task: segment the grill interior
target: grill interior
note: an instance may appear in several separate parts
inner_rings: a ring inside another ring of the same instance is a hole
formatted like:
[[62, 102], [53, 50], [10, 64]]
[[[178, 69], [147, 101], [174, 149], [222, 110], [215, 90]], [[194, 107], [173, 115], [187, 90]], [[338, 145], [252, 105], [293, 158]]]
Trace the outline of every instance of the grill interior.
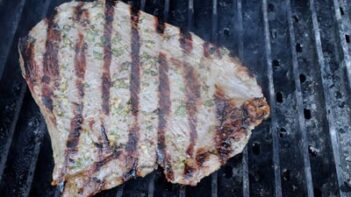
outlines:
[[[131, 2], [147, 12], [164, 18], [167, 22], [193, 32], [206, 40], [228, 48], [245, 63], [256, 76], [272, 108], [271, 118], [254, 130], [251, 139], [243, 153], [233, 158], [217, 172], [206, 178], [196, 187], [188, 187], [167, 183], [160, 170], [153, 173], [144, 178], [137, 178], [113, 189], [99, 193], [97, 196], [242, 196], [351, 196], [351, 29], [351, 4], [346, 0], [286, 0], [282, 1], [266, 0], [259, 1], [229, 0], [140, 0]], [[2, 0], [0, 4], [0, 81], [0, 196], [59, 196], [60, 190], [50, 185], [53, 162], [51, 145], [45, 124], [37, 106], [34, 102], [20, 73], [17, 48], [18, 38], [26, 35], [31, 28], [44, 17], [50, 15], [56, 6], [67, 1], [63, 0]]]

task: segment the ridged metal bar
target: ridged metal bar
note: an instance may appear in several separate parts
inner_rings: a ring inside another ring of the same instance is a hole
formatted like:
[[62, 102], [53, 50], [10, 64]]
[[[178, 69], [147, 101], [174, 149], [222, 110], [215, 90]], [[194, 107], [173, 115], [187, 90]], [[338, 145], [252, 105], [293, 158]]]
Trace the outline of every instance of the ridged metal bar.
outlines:
[[300, 131], [302, 138], [301, 140], [303, 160], [306, 183], [307, 193], [309, 197], [314, 197], [313, 185], [310, 160], [308, 149], [308, 142], [307, 135], [306, 124], [304, 116], [304, 111], [302, 96], [302, 91], [301, 84], [299, 78], [298, 64], [297, 55], [295, 48], [295, 37], [293, 24], [293, 20], [290, 0], [286, 0], [287, 14], [288, 25], [289, 29], [290, 43], [292, 58], [293, 73], [296, 91], [295, 91], [298, 113], [299, 131]]
[[144, 11], [145, 7], [146, 0], [141, 0], [140, 7], [140, 9]]
[[[218, 7], [217, 4], [217, 0], [212, 0], [212, 18], [211, 35], [211, 40], [214, 44], [218, 44], [217, 32], [218, 24], [218, 18], [217, 11]], [[218, 173], [216, 170], [211, 176], [211, 197], [217, 197], [218, 193]]]
[[[27, 92], [27, 86], [25, 82], [21, 81], [19, 85], [20, 89], [19, 93], [16, 100], [14, 113], [15, 113], [12, 120], [10, 125], [8, 134], [6, 144], [2, 152], [1, 151], [0, 166], [0, 183], [2, 178], [2, 177], [9, 152], [10, 147], [12, 143], [14, 131], [15, 131], [18, 120], [19, 114], [20, 114], [24, 98]], [[22, 14], [25, 1], [21, 1], [20, 3], [24, 2], [22, 6], [22, 4], [17, 5], [21, 7], [19, 7], [18, 13], [15, 18], [13, 25], [14, 25], [14, 31], [16, 31], [18, 26], [21, 19], [21, 14]], [[46, 15], [49, 3], [48, 2], [50, 1], [46, 1], [44, 7], [43, 13], [42, 14], [42, 18]], [[14, 38], [16, 34], [13, 32], [14, 35], [12, 36], [11, 41], [10, 46], [7, 46], [10, 51], [12, 40], [16, 38]], [[5, 52], [6, 57], [8, 54], [8, 52]], [[35, 150], [38, 151], [39, 154], [39, 150]], [[1, 76], [0, 79], [2, 79]], [[32, 175], [31, 178], [33, 178]]]
[[343, 23], [342, 17], [340, 11], [340, 5], [338, 0], [333, 0], [335, 15], [336, 20], [337, 24], [337, 28], [339, 37], [339, 39], [341, 46], [344, 58], [344, 66], [346, 67], [348, 79], [348, 86], [351, 90], [351, 54], [350, 54], [348, 45], [345, 38], [345, 34], [346, 30]]
[[12, 143], [14, 133], [18, 120], [19, 116], [22, 106], [24, 97], [27, 91], [27, 88], [25, 83], [22, 83], [20, 87], [20, 94], [19, 92], [18, 98], [16, 102], [15, 113], [14, 118], [13, 118], [9, 129], [9, 133], [7, 137], [8, 139], [5, 146], [3, 150], [3, 152], [1, 152], [0, 165], [0, 183], [1, 181], [5, 166], [8, 156], [10, 147]]
[[[341, 163], [339, 141], [337, 131], [335, 125], [335, 117], [333, 114], [333, 110], [330, 103], [332, 101], [331, 94], [329, 90], [328, 83], [325, 78], [329, 72], [331, 74], [330, 67], [326, 66], [323, 54], [320, 31], [319, 30], [319, 25], [316, 12], [314, 0], [309, 0], [310, 8], [312, 19], [312, 23], [314, 36], [315, 46], [316, 49], [318, 62], [320, 67], [321, 73], [322, 84], [324, 92], [325, 100], [326, 111], [331, 113], [326, 113], [327, 118], [329, 125], [329, 130], [332, 144], [334, 160], [336, 168], [336, 173], [338, 181], [339, 188], [344, 183], [345, 179], [344, 175], [341, 169], [342, 161]], [[344, 192], [339, 190], [341, 197], [350, 196]]]
[[272, 65], [270, 36], [269, 27], [267, 8], [267, 0], [263, 0], [262, 8], [264, 24], [265, 49], [266, 55], [265, 53], [266, 59], [267, 71], [269, 91], [269, 101], [271, 108], [271, 121], [270, 130], [272, 134], [273, 144], [273, 165], [274, 171], [275, 193], [275, 197], [282, 197], [281, 175], [280, 162], [279, 149], [280, 151], [279, 137], [277, 131], [276, 113], [275, 111], [276, 105], [275, 96], [275, 92], [273, 80], [273, 74]]
[[[13, 16], [5, 16], [8, 18], [2, 18], [0, 23], [1, 25], [2, 30], [0, 34], [1, 43], [0, 48], [0, 79], [2, 79], [6, 61], [7, 61], [8, 57], [15, 35], [22, 13], [26, 0], [20, 0], [19, 2], [13, 3], [16, 1], [11, 1], [1, 2], [2, 5], [1, 10], [2, 12], [7, 14], [11, 14]], [[3, 33], [7, 35], [5, 35], [1, 34]], [[6, 9], [7, 10], [2, 10], [2, 9]]]
[[125, 185], [121, 185], [121, 187], [120, 185], [117, 191], [116, 196], [117, 197], [122, 197], [123, 196], [124, 186]]
[[[236, 13], [238, 29], [238, 33], [239, 33], [237, 38], [238, 40], [238, 55], [240, 59], [243, 59], [244, 55], [243, 44], [243, 29], [242, 10], [242, 4], [241, 0], [236, 0]], [[243, 151], [242, 165], [243, 167], [243, 197], [249, 197], [250, 195], [250, 187], [249, 176], [248, 157], [248, 148], [247, 145]]]

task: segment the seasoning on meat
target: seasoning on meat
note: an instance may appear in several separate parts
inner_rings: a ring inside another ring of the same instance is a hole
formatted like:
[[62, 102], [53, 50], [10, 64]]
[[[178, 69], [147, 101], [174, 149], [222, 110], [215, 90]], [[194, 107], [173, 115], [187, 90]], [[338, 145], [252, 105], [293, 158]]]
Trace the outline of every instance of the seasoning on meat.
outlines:
[[195, 35], [168, 24], [157, 18], [136, 9], [122, 2], [110, 1], [80, 2], [76, 1], [60, 5], [49, 19], [43, 20], [34, 27], [26, 38], [21, 39], [19, 46], [22, 73], [36, 102], [44, 116], [51, 138], [55, 163], [53, 175], [53, 185], [65, 183], [63, 196], [91, 196], [102, 190], [117, 186], [135, 176], [145, 176], [161, 165], [169, 182], [195, 186], [202, 178], [218, 169], [230, 158], [242, 151], [251, 134], [251, 130], [269, 116], [269, 107], [255, 79], [238, 60], [230, 56], [227, 49], [216, 47]]

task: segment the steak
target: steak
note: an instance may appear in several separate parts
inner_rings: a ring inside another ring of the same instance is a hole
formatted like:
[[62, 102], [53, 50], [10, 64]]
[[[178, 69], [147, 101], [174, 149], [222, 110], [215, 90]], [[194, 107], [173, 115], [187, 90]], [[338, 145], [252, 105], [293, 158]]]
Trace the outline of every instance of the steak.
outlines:
[[44, 116], [52, 142], [55, 163], [52, 185], [65, 184], [63, 196], [91, 196], [102, 190], [112, 188], [136, 176], [145, 176], [161, 166], [168, 181], [188, 185], [195, 185], [204, 177], [219, 169], [229, 159], [243, 150], [251, 134], [251, 130], [269, 116], [269, 107], [255, 79], [238, 59], [231, 57], [227, 49], [214, 46], [195, 35], [163, 22], [156, 17], [138, 10], [122, 2], [106, 1], [72, 2], [59, 5], [52, 16], [39, 22], [30, 32], [28, 36], [20, 40], [19, 46], [21, 70], [33, 97]]

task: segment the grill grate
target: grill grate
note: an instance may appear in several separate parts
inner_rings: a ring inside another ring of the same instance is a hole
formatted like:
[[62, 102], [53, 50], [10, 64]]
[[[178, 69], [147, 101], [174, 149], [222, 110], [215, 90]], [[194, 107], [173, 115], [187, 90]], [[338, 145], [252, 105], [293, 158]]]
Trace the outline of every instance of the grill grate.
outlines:
[[[111, 190], [101, 192], [97, 196], [213, 196], [302, 196], [340, 196], [345, 197], [351, 195], [351, 37], [351, 7], [347, 0], [311, 0], [307, 1], [289, 0], [280, 1], [266, 0], [256, 2], [240, 0], [214, 0], [210, 1], [192, 0], [135, 0], [134, 3], [147, 12], [158, 16], [170, 23], [195, 33], [204, 39], [228, 48], [244, 62], [257, 77], [272, 108], [271, 118], [255, 129], [249, 143], [241, 155], [236, 156], [217, 172], [203, 179], [197, 187], [186, 187], [167, 183], [160, 170], [151, 174], [144, 178], [137, 178]], [[3, 196], [59, 196], [59, 189], [50, 186], [53, 163], [50, 139], [39, 111], [28, 91], [19, 69], [17, 48], [18, 38], [24, 36], [41, 19], [52, 12], [56, 6], [69, 0], [30, 0], [8, 1], [0, 1], [1, 37], [0, 50], [0, 192]]]

